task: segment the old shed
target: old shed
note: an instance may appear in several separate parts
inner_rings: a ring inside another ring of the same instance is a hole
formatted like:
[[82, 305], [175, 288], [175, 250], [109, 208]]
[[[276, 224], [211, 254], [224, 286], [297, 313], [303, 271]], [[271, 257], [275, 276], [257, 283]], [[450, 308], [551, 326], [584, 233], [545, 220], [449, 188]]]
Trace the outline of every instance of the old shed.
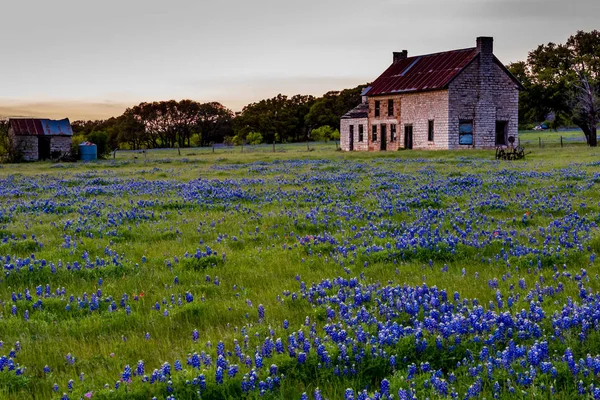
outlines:
[[19, 158], [25, 161], [32, 161], [50, 159], [59, 157], [70, 152], [73, 132], [69, 119], [56, 120], [46, 119], [22, 118], [10, 118], [8, 125], [8, 134], [12, 149]]

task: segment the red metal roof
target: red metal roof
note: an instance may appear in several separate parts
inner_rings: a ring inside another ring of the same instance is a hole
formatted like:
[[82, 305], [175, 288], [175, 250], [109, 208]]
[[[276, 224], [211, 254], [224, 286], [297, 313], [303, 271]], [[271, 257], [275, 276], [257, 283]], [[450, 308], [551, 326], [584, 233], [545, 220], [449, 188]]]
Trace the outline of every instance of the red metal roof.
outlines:
[[68, 119], [59, 120], [24, 118], [14, 118], [9, 120], [9, 123], [15, 135], [26, 136], [32, 135], [41, 136], [47, 135], [54, 136], [72, 136], [73, 134], [72, 128]]
[[444, 89], [453, 78], [477, 56], [478, 52], [476, 48], [463, 49], [419, 56], [410, 57], [392, 64], [389, 68], [372, 83], [367, 95], [371, 96], [384, 94], [401, 93]]

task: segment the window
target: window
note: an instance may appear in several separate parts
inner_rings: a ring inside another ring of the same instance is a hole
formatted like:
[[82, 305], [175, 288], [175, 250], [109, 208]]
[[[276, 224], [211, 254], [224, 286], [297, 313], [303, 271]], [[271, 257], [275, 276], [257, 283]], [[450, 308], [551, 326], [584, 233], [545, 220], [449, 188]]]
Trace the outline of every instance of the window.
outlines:
[[393, 99], [389, 99], [388, 102], [388, 117], [393, 117], [394, 113], [394, 101]]
[[364, 129], [362, 124], [358, 125], [358, 140], [359, 142], [363, 142], [363, 129]]
[[374, 115], [375, 117], [379, 117], [380, 115], [380, 101], [378, 100], [375, 101], [374, 111]]
[[473, 145], [473, 120], [460, 120], [459, 123], [459, 145]]
[[434, 142], [434, 120], [429, 120], [428, 123], [428, 141], [432, 142], [433, 140]]
[[372, 140], [373, 142], [377, 141], [377, 127], [378, 126], [374, 125], [372, 127]]
[[396, 124], [390, 124], [390, 138], [391, 142], [395, 142], [396, 140]]

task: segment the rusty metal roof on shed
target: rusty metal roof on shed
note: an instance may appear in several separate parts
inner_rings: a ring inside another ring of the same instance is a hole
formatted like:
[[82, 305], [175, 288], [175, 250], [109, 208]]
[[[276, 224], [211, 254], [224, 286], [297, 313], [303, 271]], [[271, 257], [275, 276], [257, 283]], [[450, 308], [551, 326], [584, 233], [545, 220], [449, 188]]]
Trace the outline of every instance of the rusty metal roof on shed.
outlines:
[[410, 57], [394, 63], [371, 84], [371, 88], [367, 94], [371, 96], [385, 94], [402, 93], [444, 89], [457, 74], [479, 55], [476, 47], [463, 49], [418, 56]]
[[72, 128], [69, 119], [56, 120], [27, 118], [13, 118], [9, 120], [9, 125], [12, 129], [15, 135], [24, 136], [72, 136], [73, 134]]
[[368, 117], [368, 112], [369, 108], [368, 103], [362, 103], [357, 106], [345, 114], [340, 118], [345, 119], [366, 118]]

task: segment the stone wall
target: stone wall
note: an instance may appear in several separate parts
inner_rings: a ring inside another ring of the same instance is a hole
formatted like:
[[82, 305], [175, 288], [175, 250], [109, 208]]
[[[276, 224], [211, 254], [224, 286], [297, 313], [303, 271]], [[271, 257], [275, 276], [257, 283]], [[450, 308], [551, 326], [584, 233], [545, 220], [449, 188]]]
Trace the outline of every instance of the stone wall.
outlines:
[[[368, 141], [368, 150], [373, 151], [381, 151], [381, 126], [385, 124], [386, 134], [386, 151], [396, 151], [400, 146], [400, 136], [401, 106], [401, 95], [386, 95], [369, 98], [369, 112]], [[375, 116], [375, 101], [380, 101], [380, 113], [378, 117]], [[394, 100], [392, 115], [388, 113], [388, 100]], [[377, 140], [373, 142], [372, 138], [373, 126], [377, 126]], [[396, 135], [395, 140], [392, 140], [392, 125], [396, 126]]]
[[[518, 86], [493, 59], [485, 56], [475, 60], [460, 73], [449, 85], [449, 148], [493, 148], [497, 145], [495, 133], [496, 121], [507, 121], [507, 136], [514, 136], [518, 142]], [[459, 120], [473, 120], [473, 146], [459, 145], [459, 124]], [[487, 66], [481, 66], [481, 59], [486, 63], [492, 63]]]
[[[350, 142], [349, 138], [350, 134], [350, 126], [353, 126], [354, 136], [354, 151], [368, 151], [368, 129], [369, 127], [368, 118], [356, 118], [352, 119], [340, 119], [340, 146], [343, 151], [350, 151]], [[359, 142], [359, 125], [363, 125], [363, 141]]]
[[[448, 104], [448, 90], [437, 91], [423, 92], [403, 95], [401, 101], [401, 122], [398, 133], [400, 148], [405, 148], [404, 138], [405, 126], [412, 125], [413, 129], [413, 149], [448, 149], [448, 117], [449, 113]], [[429, 142], [428, 138], [429, 120], [434, 120], [434, 140]]]
[[14, 135], [11, 128], [9, 131], [9, 137], [12, 142], [13, 151], [24, 161], [37, 161], [39, 157], [38, 154], [38, 140], [37, 136], [26, 136]]
[[52, 136], [50, 144], [51, 144], [51, 154], [56, 152], [60, 152], [61, 154], [65, 154], [71, 151], [72, 136]]

